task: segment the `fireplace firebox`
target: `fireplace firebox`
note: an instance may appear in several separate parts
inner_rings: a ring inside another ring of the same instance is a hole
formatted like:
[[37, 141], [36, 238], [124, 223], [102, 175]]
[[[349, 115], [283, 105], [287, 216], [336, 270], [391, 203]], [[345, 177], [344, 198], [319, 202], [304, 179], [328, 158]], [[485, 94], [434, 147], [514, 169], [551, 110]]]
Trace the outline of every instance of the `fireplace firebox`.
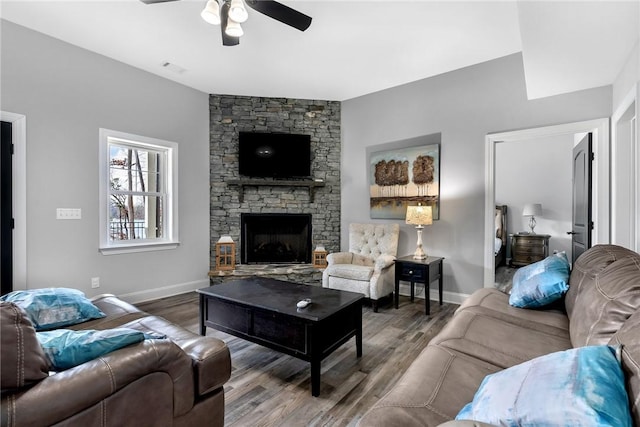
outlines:
[[311, 263], [312, 232], [311, 214], [258, 214], [242, 213], [241, 218], [241, 264], [250, 264], [293, 263]]

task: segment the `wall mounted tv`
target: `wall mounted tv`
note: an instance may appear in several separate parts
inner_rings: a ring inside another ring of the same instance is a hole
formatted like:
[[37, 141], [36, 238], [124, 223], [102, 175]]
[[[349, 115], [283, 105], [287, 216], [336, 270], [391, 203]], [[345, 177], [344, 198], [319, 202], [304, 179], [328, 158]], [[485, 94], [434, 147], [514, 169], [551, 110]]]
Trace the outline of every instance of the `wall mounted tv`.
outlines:
[[294, 178], [311, 177], [311, 157], [310, 136], [297, 134], [277, 133], [239, 132], [239, 171], [240, 175], [252, 177]]

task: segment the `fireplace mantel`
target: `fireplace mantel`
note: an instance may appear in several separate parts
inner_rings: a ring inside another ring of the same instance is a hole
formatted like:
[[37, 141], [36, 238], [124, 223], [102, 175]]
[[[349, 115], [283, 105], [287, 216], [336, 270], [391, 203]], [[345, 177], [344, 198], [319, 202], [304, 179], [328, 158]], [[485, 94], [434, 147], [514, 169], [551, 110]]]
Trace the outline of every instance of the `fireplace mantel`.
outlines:
[[324, 187], [325, 185], [324, 181], [306, 180], [271, 180], [249, 179], [239, 179], [235, 180], [228, 180], [226, 184], [231, 185], [239, 186], [239, 193], [238, 197], [241, 204], [244, 200], [244, 186], [276, 186], [299, 187], [306, 187], [309, 189], [310, 201], [312, 203], [314, 202], [315, 188]]

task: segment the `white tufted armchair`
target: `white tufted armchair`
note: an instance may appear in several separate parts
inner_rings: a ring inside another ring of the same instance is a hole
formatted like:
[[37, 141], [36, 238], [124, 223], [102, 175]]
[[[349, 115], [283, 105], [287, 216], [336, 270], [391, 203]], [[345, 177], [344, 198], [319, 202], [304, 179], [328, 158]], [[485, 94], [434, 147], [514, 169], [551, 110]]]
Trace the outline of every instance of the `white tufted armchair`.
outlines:
[[397, 253], [399, 230], [399, 224], [353, 224], [349, 225], [349, 252], [330, 253], [327, 257], [328, 266], [323, 273], [322, 287], [362, 293], [371, 300], [374, 312], [378, 311], [378, 299], [394, 292], [394, 263]]

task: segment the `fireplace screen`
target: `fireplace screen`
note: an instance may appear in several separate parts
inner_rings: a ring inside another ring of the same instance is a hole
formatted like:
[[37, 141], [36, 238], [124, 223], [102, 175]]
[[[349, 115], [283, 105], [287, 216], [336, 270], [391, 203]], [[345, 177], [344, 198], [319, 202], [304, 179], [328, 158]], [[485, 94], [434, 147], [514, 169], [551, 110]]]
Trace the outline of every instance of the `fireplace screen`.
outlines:
[[291, 263], [311, 263], [311, 239], [312, 235], [310, 214], [241, 214], [241, 264], [250, 264]]

